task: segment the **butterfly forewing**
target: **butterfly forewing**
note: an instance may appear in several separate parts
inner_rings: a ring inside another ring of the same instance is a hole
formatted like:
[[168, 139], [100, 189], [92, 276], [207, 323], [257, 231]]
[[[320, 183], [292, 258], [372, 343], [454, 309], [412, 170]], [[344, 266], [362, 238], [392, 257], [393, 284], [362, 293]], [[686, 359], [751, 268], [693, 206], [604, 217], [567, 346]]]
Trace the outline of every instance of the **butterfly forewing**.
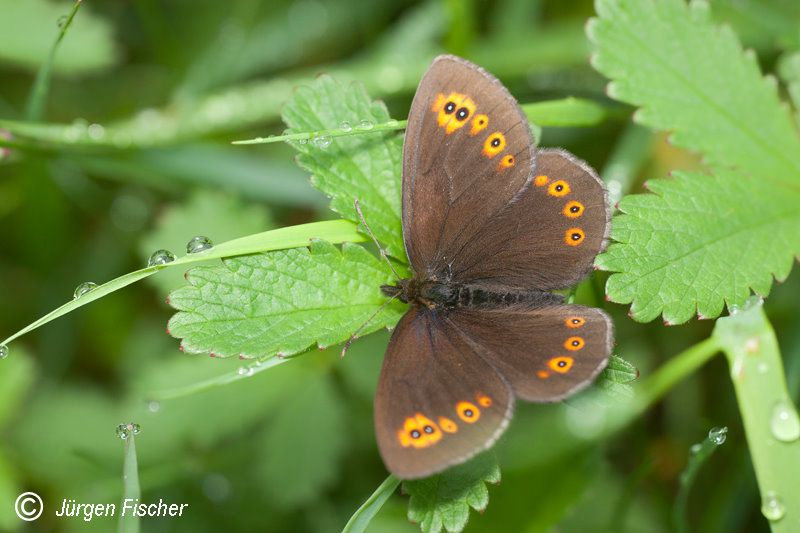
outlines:
[[452, 56], [440, 56], [433, 63], [420, 83], [410, 111], [403, 152], [403, 228], [406, 248], [413, 271], [435, 277], [444, 277], [455, 253], [469, 242], [482, 226], [510, 201], [525, 185], [531, 176], [535, 151], [529, 125], [515, 100], [497, 80], [482, 69], [462, 59]]
[[612, 329], [610, 318], [602, 310], [578, 305], [552, 305], [530, 309], [520, 306], [491, 309], [458, 309], [448, 314], [447, 320], [510, 384], [516, 397], [529, 401], [550, 402], [559, 400], [574, 393], [588, 385], [606, 364], [611, 351]]
[[562, 288], [572, 285], [584, 277], [590, 269], [596, 256], [605, 246], [610, 218], [601, 181], [590, 167], [564, 150], [541, 150], [538, 155], [533, 181], [514, 201], [509, 203], [498, 215], [489, 220], [471, 240], [453, 256], [451, 269], [453, 280], [467, 283], [474, 282], [510, 289], [528, 289], [549, 290]]
[[464, 461], [494, 443], [505, 428], [513, 410], [513, 397], [508, 384], [475, 350], [466, 340], [445, 321], [437, 320], [429, 309], [413, 308], [401, 320], [393, 333], [384, 361], [375, 398], [375, 424], [380, 452], [388, 469], [401, 478], [420, 478]]

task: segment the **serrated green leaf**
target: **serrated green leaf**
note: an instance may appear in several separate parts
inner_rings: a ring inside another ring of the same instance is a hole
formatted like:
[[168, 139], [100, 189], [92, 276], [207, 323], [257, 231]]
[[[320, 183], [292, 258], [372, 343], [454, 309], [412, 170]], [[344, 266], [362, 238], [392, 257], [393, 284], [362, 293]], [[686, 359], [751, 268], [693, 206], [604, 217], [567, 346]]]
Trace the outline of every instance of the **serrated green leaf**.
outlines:
[[599, 19], [593, 19], [587, 30], [596, 52], [593, 62], [594, 67], [612, 80], [608, 90], [613, 98], [641, 107], [636, 116], [639, 121], [656, 129], [672, 131], [671, 139], [676, 145], [702, 153], [711, 165], [736, 168], [752, 176], [797, 185], [800, 181], [800, 142], [785, 107], [779, 101], [774, 80], [761, 77], [756, 57], [743, 53], [735, 34], [727, 27], [716, 28], [709, 20], [707, 2], [695, 1], [688, 7], [683, 0], [596, 0]]
[[633, 389], [630, 383], [638, 378], [638, 371], [635, 366], [617, 355], [611, 355], [607, 365], [596, 382], [597, 386], [602, 389], [609, 395], [616, 398], [631, 398], [634, 394]]
[[480, 511], [484, 510], [488, 504], [489, 497], [486, 483], [499, 483], [501, 475], [494, 454], [484, 453], [464, 464], [451, 468], [440, 474], [425, 479], [403, 482], [403, 490], [410, 495], [408, 519], [418, 524], [424, 533], [437, 533], [445, 529], [449, 533], [462, 531], [467, 524], [470, 508]]
[[715, 176], [678, 172], [670, 179], [648, 181], [652, 194], [629, 195], [619, 203], [621, 214], [614, 219], [611, 236], [615, 242], [596, 261], [597, 267], [615, 272], [608, 279], [606, 290], [609, 298], [617, 303], [631, 303], [631, 316], [638, 321], [651, 321], [663, 312], [664, 321], [673, 324], [685, 322], [695, 313], [704, 318], [717, 317], [725, 306], [743, 305], [752, 291], [764, 296], [769, 293], [773, 276], [780, 282], [788, 276], [796, 256], [800, 255], [800, 193], [744, 178], [730, 171], [721, 171]]
[[[299, 152], [298, 163], [312, 174], [312, 184], [331, 198], [331, 209], [346, 219], [359, 223], [353, 200], [358, 198], [367, 223], [390, 255], [405, 262], [406, 257], [402, 239], [400, 205], [400, 184], [402, 157], [402, 137], [394, 133], [370, 133], [372, 134], [319, 139], [304, 143], [292, 143]], [[370, 99], [362, 85], [355, 83], [346, 88], [328, 75], [318, 77], [313, 86], [299, 87], [282, 111], [283, 121], [289, 126], [288, 133], [324, 130], [340, 128], [345, 121], [350, 127], [368, 129], [379, 123], [385, 123], [392, 120], [384, 104]]]
[[[326, 241], [314, 240], [310, 247], [242, 257], [225, 260], [223, 265], [198, 267], [186, 273], [189, 284], [171, 292], [170, 303], [178, 312], [170, 319], [169, 328], [172, 335], [182, 339], [181, 346], [185, 351], [195, 353], [211, 352], [219, 356], [269, 357], [279, 354], [285, 356], [305, 351], [315, 342], [322, 347], [338, 344], [348, 339], [386, 299], [379, 290], [380, 285], [393, 282], [393, 278], [386, 266], [361, 246], [345, 243], [340, 250]], [[405, 306], [395, 301], [371, 320], [362, 331], [363, 335], [396, 324]]]
[[348, 433], [342, 429], [347, 427], [343, 401], [335, 391], [329, 375], [317, 372], [309, 373], [287, 401], [278, 409], [263, 438], [263, 453], [255, 470], [271, 502], [282, 508], [294, 508], [310, 502], [336, 477], [337, 465], [348, 443]]
[[[168, 249], [179, 255], [186, 253], [186, 244], [192, 237], [200, 235], [208, 237], [216, 244], [235, 238], [268, 230], [272, 226], [269, 215], [263, 207], [244, 204], [235, 197], [221, 192], [204, 190], [198, 190], [183, 203], [170, 205], [160, 215], [153, 231], [143, 237], [138, 246], [142, 257], [147, 257], [157, 249]], [[149, 278], [149, 282], [166, 292], [183, 284], [183, 269], [174, 269]]]

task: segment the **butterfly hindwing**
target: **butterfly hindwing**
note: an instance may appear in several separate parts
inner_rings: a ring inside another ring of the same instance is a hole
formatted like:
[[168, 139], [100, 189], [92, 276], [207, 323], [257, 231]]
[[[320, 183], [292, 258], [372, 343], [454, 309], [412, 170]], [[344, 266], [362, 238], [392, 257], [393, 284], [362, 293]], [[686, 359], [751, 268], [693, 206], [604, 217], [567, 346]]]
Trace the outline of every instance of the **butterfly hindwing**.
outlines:
[[447, 319], [475, 348], [510, 384], [516, 397], [527, 401], [544, 402], [558, 401], [587, 386], [606, 365], [612, 346], [613, 330], [610, 318], [602, 310], [585, 306], [561, 304], [530, 308], [522, 306], [488, 309], [458, 309], [449, 313]]
[[595, 257], [605, 247], [610, 225], [610, 215], [602, 183], [593, 169], [564, 150], [541, 150], [538, 155], [533, 180], [521, 194], [481, 228], [480, 232], [451, 259], [452, 280], [467, 283], [477, 282], [506, 289], [527, 289], [548, 290], [564, 288], [574, 284], [585, 276], [591, 268]]
[[530, 179], [535, 155], [533, 140], [528, 122], [517, 103], [499, 81], [478, 66], [453, 56], [438, 56], [421, 81], [410, 110], [403, 151], [403, 218], [404, 240], [413, 271], [436, 278], [445, 276], [453, 255], [470, 241], [479, 229], [519, 192]]
[[464, 461], [493, 444], [506, 427], [513, 411], [514, 399], [508, 384], [469, 344], [458, 332], [428, 309], [416, 307], [409, 310], [395, 328], [386, 353], [375, 398], [374, 413], [378, 445], [385, 464], [392, 473], [404, 479], [423, 477]]

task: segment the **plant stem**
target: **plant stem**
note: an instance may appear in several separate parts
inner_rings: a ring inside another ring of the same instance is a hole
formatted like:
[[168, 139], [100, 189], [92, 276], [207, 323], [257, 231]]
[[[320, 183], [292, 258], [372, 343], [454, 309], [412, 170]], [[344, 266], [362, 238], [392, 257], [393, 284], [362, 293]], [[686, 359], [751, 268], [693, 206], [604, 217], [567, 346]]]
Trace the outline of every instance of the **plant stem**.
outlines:
[[372, 519], [377, 513], [388, 499], [395, 491], [400, 483], [400, 479], [393, 475], [389, 475], [374, 492], [359, 508], [351, 517], [343, 529], [341, 533], [360, 533], [364, 531]]

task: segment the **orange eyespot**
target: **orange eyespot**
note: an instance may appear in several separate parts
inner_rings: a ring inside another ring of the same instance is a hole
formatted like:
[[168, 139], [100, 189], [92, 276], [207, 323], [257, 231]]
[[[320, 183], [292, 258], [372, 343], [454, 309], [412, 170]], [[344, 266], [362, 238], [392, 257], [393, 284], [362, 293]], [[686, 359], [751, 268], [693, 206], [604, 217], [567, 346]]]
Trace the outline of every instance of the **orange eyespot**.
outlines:
[[569, 371], [573, 365], [574, 361], [573, 357], [563, 356], [555, 357], [549, 360], [547, 364], [548, 364], [549, 368], [558, 373], [563, 374], [569, 372]]
[[563, 346], [568, 350], [573, 351], [577, 351], [581, 349], [585, 346], [585, 342], [583, 338], [578, 336], [574, 336], [569, 338], [565, 341]]
[[504, 135], [499, 132], [494, 132], [487, 137], [484, 143], [484, 146], [482, 151], [485, 156], [491, 158], [503, 151], [506, 145], [506, 141]]
[[405, 420], [403, 428], [397, 432], [398, 440], [403, 447], [425, 448], [438, 442], [443, 436], [441, 431], [437, 425], [431, 420], [420, 413], [416, 413], [413, 417], [410, 417]]
[[474, 103], [470, 98], [463, 94], [453, 92], [446, 96], [442, 93], [438, 93], [431, 108], [432, 111], [437, 113], [437, 121], [439, 126], [445, 128], [445, 132], [449, 134], [462, 127], [467, 123], [468, 119], [475, 111], [476, 107]]
[[549, 177], [545, 175], [537, 175], [534, 180], [534, 184], [541, 187], [542, 186], [546, 185], [549, 181]]
[[476, 398], [479, 404], [483, 407], [489, 407], [492, 405], [492, 401], [490, 397], [487, 396], [482, 394], [477, 394]]
[[571, 246], [576, 246], [582, 243], [585, 237], [584, 232], [579, 228], [569, 228], [565, 233], [565, 238], [564, 236], [565, 243]]
[[515, 162], [515, 158], [511, 155], [505, 155], [501, 160], [499, 167], [501, 170], [504, 169], [509, 168], [514, 166]]
[[581, 317], [574, 316], [568, 317], [565, 321], [565, 325], [569, 328], [573, 329], [578, 328], [585, 324], [586, 320]]
[[537, 376], [541, 379], [546, 379], [549, 377], [550, 373], [544, 370], [540, 370], [538, 371], [537, 372]]
[[469, 402], [463, 401], [456, 404], [456, 411], [459, 417], [464, 421], [468, 423], [473, 423], [477, 421], [480, 417], [480, 410], [473, 404]]
[[473, 117], [470, 133], [473, 136], [488, 127], [489, 120], [487, 115], [483, 114], [478, 114]]
[[439, 425], [444, 432], [449, 433], [455, 433], [458, 431], [458, 427], [456, 423], [452, 420], [448, 418], [444, 417], [440, 417], [438, 421], [439, 421]]
[[550, 184], [548, 188], [548, 193], [552, 196], [559, 197], [564, 196], [569, 193], [571, 189], [569, 185], [566, 181], [562, 180], [558, 180]]
[[569, 201], [565, 206], [563, 210], [563, 214], [569, 218], [577, 218], [581, 216], [585, 208], [583, 204], [577, 201]]

